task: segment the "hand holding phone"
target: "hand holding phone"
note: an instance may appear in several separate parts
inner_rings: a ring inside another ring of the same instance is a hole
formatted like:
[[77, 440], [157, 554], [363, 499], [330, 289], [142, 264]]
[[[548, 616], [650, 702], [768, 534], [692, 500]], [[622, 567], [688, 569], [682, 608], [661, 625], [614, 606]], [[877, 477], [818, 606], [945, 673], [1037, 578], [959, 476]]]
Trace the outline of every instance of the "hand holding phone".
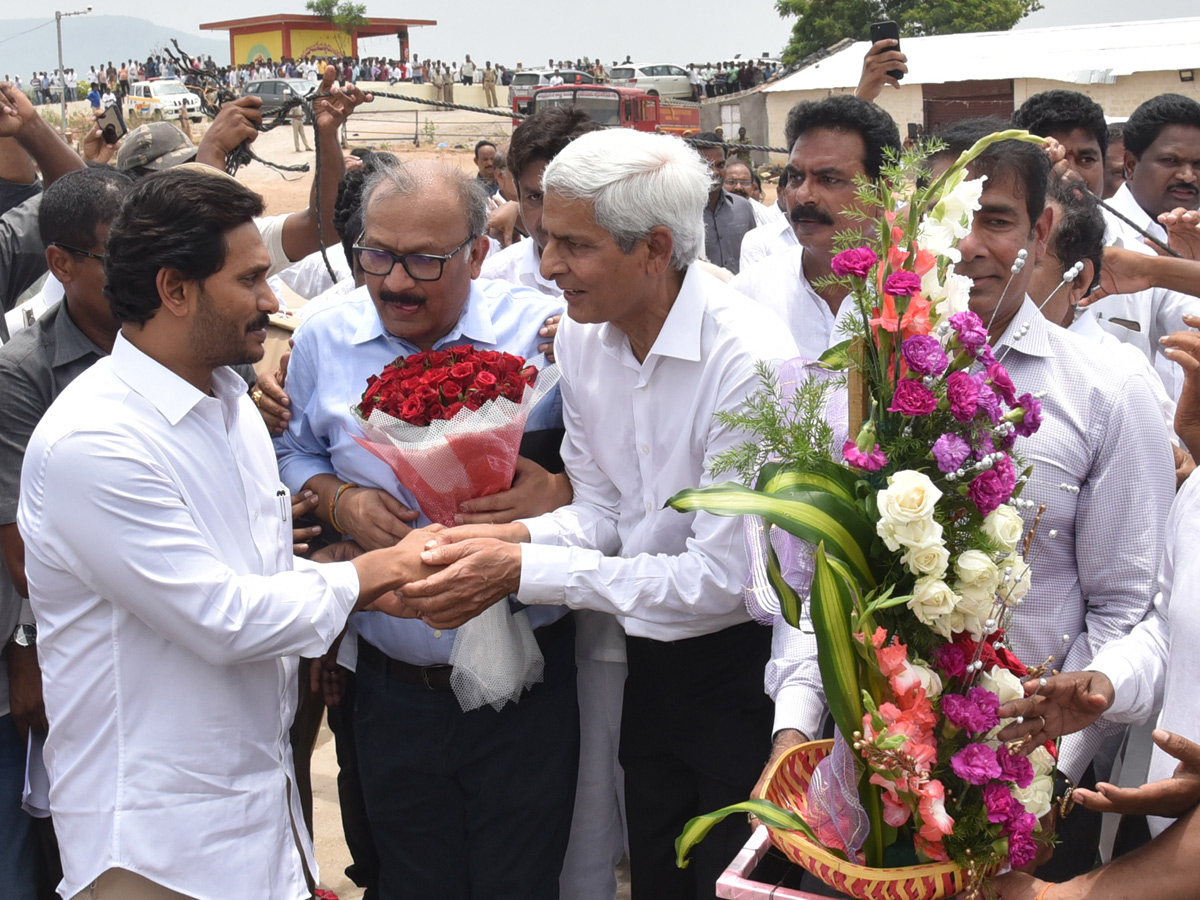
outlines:
[[872, 45], [864, 58], [863, 71], [855, 95], [863, 99], [874, 101], [882, 91], [883, 87], [889, 84], [896, 88], [900, 87], [899, 82], [907, 72], [907, 58], [899, 49], [899, 28], [896, 22], [883, 22], [870, 25], [870, 38]]

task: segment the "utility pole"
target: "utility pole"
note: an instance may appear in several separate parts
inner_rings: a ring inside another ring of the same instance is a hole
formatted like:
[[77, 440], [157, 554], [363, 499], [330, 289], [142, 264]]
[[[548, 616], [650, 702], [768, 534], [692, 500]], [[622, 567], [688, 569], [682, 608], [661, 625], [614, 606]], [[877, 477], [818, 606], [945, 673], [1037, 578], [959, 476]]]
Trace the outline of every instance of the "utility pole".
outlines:
[[61, 116], [60, 131], [65, 138], [67, 121], [67, 108], [65, 68], [63, 58], [61, 20], [65, 17], [83, 15], [91, 12], [93, 7], [89, 6], [83, 11], [65, 12], [55, 11], [58, 52], [58, 78], [61, 90]]

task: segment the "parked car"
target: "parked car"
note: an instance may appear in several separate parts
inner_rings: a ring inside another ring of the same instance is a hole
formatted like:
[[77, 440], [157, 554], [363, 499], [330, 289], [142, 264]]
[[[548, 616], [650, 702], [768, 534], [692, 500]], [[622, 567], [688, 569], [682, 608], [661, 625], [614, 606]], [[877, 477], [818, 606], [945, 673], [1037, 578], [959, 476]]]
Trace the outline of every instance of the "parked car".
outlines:
[[[539, 87], [550, 86], [555, 70], [538, 68], [515, 72], [510, 88], [512, 104], [515, 112], [525, 114], [532, 112], [531, 105], [534, 90]], [[590, 73], [570, 68], [558, 70], [565, 84], [592, 84], [595, 80]]]
[[127, 114], [132, 113], [144, 119], [164, 119], [175, 120], [179, 118], [181, 105], [186, 107], [188, 117], [195, 122], [201, 121], [202, 116], [200, 99], [176, 79], [162, 79], [133, 83], [125, 100], [125, 110]]
[[[261, 109], [264, 116], [272, 115], [292, 97], [303, 98], [316, 87], [315, 83], [300, 79], [266, 79], [247, 83], [243, 91], [244, 95], [258, 96], [262, 98], [263, 104]], [[305, 124], [311, 124], [311, 116], [309, 110], [305, 108], [304, 117]]]
[[637, 88], [649, 94], [667, 98], [692, 99], [692, 87], [685, 69], [677, 65], [645, 63], [612, 67], [609, 74], [611, 83], [616, 86]]

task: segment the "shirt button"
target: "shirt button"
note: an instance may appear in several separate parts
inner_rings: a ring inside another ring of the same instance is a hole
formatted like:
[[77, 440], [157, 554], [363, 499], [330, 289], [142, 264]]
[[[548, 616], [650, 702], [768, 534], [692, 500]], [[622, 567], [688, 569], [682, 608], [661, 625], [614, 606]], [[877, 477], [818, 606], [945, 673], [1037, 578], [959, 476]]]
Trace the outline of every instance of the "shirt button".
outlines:
[[442, 636], [442, 631], [440, 630], [435, 630], [433, 633], [433, 637], [436, 638], [440, 639]]
[[644, 444], [641, 448], [642, 452], [647, 455], [650, 453], [650, 449], [649, 445]]
[[648, 502], [647, 501], [646, 506], [647, 511], [652, 511], [653, 507], [653, 506], [652, 502]]

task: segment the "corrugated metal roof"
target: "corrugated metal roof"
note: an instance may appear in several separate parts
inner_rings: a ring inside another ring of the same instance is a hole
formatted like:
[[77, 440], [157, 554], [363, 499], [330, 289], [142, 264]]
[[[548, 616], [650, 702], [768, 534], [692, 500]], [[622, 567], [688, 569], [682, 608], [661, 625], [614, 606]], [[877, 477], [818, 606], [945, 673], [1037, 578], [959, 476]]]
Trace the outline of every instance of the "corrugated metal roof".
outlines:
[[[1081, 84], [1114, 83], [1117, 77], [1142, 72], [1200, 68], [1200, 17], [1184, 18], [905, 38], [901, 39], [901, 48], [908, 58], [908, 71], [904, 84], [936, 84], [972, 80], [1035, 78]], [[851, 88], [858, 84], [868, 42], [860, 41], [764, 88], [769, 92]]]

